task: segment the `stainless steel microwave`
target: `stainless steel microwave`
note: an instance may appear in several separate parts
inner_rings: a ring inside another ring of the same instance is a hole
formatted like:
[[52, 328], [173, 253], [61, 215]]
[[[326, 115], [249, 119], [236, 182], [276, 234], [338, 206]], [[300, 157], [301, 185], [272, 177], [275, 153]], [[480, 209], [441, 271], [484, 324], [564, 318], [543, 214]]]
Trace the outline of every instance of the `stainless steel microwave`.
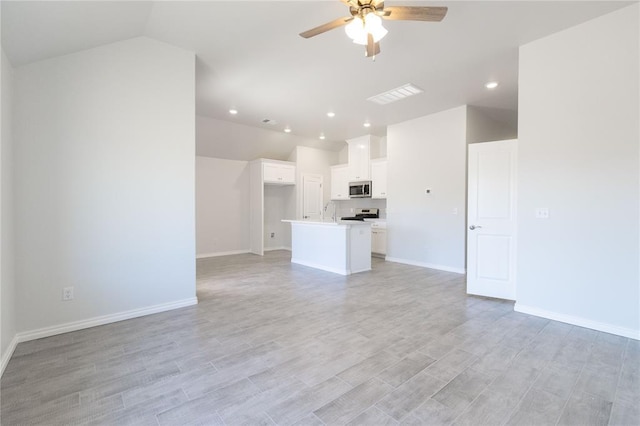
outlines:
[[371, 198], [371, 181], [360, 181], [356, 182], [349, 182], [349, 198]]

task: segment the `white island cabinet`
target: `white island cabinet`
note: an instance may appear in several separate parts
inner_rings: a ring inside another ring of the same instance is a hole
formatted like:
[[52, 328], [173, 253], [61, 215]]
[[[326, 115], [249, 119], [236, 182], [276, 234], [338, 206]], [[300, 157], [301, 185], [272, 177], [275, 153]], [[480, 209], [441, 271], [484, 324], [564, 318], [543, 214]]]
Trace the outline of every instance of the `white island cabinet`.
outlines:
[[282, 221], [291, 223], [292, 253], [291, 262], [343, 275], [347, 275], [371, 270], [371, 224], [367, 222], [350, 221], [330, 222], [319, 222], [288, 220]]

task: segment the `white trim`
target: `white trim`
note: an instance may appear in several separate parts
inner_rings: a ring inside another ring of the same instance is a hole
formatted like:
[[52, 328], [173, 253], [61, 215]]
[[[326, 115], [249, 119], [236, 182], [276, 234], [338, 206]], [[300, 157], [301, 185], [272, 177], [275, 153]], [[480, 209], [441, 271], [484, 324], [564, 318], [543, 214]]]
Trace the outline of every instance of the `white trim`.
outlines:
[[591, 329], [638, 340], [640, 340], [640, 330], [636, 330], [599, 322], [579, 317], [548, 311], [541, 309], [516, 303], [514, 307], [515, 311], [553, 320]]
[[250, 249], [245, 249], [243, 250], [237, 250], [220, 252], [206, 253], [196, 255], [196, 259], [224, 256], [230, 255], [245, 254], [250, 253]]
[[5, 351], [2, 355], [0, 363], [0, 376], [1, 378], [6, 367], [14, 352], [19, 341], [16, 334], [13, 338], [9, 345]]
[[455, 268], [447, 266], [414, 261], [412, 260], [405, 259], [387, 256], [386, 255], [385, 260], [387, 261], [421, 267], [455, 273], [462, 274], [466, 273], [466, 269]]
[[293, 263], [305, 266], [330, 272], [342, 275], [349, 275], [350, 271], [346, 269], [342, 269], [332, 268], [312, 262], [309, 262], [292, 258], [290, 263]]
[[17, 333], [16, 338], [19, 343], [65, 333], [107, 324], [153, 314], [172, 310], [194, 305], [198, 303], [197, 297], [185, 299], [138, 309], [82, 320], [24, 332]]
[[267, 251], [284, 250], [290, 251], [292, 250], [291, 247], [281, 246], [279, 247], [265, 247], [263, 251]]

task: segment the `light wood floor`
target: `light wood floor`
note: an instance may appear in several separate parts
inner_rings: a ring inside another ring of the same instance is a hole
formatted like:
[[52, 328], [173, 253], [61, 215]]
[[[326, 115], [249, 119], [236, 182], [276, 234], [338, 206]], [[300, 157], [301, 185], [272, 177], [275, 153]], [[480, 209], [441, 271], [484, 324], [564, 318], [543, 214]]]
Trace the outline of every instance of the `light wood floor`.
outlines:
[[1, 380], [1, 425], [27, 424], [260, 425], [406, 424], [411, 425], [453, 424], [488, 425], [513, 424], [536, 425], [640, 425], [640, 342], [513, 312], [513, 303], [465, 295], [464, 276], [375, 260], [373, 272], [344, 277], [288, 263], [291, 255], [281, 250], [264, 256], [242, 255], [198, 260], [198, 306], [19, 344]]

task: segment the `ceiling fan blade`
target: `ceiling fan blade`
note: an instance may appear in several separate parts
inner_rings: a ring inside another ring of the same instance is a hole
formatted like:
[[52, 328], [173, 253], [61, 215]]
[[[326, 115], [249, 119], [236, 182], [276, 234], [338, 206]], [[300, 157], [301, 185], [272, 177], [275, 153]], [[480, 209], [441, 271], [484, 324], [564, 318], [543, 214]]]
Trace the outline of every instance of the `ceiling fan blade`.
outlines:
[[374, 42], [372, 34], [368, 34], [367, 41], [367, 43], [365, 55], [367, 57], [373, 57], [378, 54], [380, 53], [380, 46], [378, 42]]
[[389, 6], [383, 10], [382, 18], [389, 20], [403, 20], [426, 21], [432, 21], [437, 22], [442, 21], [446, 14], [448, 9], [447, 7], [434, 7], [400, 6]]
[[354, 19], [352, 16], [347, 17], [339, 18], [319, 26], [304, 32], [300, 33], [299, 35], [304, 38], [309, 38], [323, 33], [338, 27], [343, 26], [347, 24]]

